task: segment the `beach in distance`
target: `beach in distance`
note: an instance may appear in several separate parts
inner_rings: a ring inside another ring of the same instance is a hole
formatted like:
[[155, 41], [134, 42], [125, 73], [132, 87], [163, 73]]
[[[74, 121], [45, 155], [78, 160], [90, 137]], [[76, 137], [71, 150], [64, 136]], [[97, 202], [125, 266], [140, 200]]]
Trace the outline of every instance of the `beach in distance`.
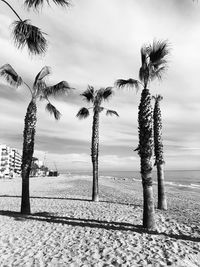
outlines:
[[[200, 189], [186, 186], [174, 186], [167, 177], [174, 177], [174, 183], [180, 183], [177, 177], [168, 176], [170, 172], [166, 172], [166, 187], [168, 202], [168, 211], [156, 211], [157, 230], [153, 232], [148, 232], [142, 228], [142, 186], [138, 176], [134, 172], [129, 176], [123, 171], [123, 175], [109, 172], [101, 173], [99, 181], [100, 195], [100, 201], [96, 203], [91, 201], [92, 181], [92, 176], [85, 172], [79, 173], [72, 172], [55, 177], [38, 177], [30, 179], [31, 209], [31, 215], [20, 215], [21, 179], [0, 179], [0, 266], [106, 266], [193, 266], [200, 266]], [[188, 174], [193, 179], [187, 183], [198, 184], [198, 172], [192, 173], [191, 171], [184, 175], [186, 184]], [[154, 184], [155, 206], [157, 197], [156, 183]], [[178, 176], [178, 172], [173, 172]]]

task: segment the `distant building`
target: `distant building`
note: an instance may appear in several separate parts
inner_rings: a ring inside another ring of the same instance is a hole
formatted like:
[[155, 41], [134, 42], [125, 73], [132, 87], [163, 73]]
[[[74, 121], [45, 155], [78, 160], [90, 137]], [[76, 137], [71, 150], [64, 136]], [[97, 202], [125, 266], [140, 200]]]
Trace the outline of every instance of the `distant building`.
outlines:
[[30, 175], [30, 177], [36, 177], [40, 176], [42, 177], [47, 176], [48, 172], [48, 168], [47, 167], [43, 165], [43, 161], [38, 160], [38, 158], [34, 157], [33, 156], [32, 161]]
[[21, 174], [21, 156], [17, 149], [9, 147], [10, 146], [4, 145], [0, 145], [0, 177], [7, 177], [11, 178]]
[[57, 177], [59, 175], [58, 171], [49, 170], [51, 171], [48, 172], [48, 176], [52, 176]]

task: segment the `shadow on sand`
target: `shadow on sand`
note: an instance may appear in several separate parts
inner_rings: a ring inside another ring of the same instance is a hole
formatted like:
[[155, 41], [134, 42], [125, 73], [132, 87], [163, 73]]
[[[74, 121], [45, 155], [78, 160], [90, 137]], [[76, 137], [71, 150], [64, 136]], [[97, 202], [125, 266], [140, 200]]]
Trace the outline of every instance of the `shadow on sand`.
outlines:
[[[94, 203], [91, 199], [85, 198], [87, 199], [82, 198], [78, 198], [62, 197], [43, 197], [35, 196], [31, 196], [30, 199], [47, 199], [58, 200], [62, 200], [83, 201], [93, 202]], [[138, 205], [126, 202], [111, 201], [107, 200], [98, 200], [100, 201], [96, 203], [106, 203], [111, 204], [124, 205], [138, 207], [142, 207], [142, 205]], [[13, 195], [0, 195], [0, 197], [15, 198], [21, 198], [21, 196]]]
[[156, 231], [148, 231], [145, 229], [140, 225], [134, 225], [129, 223], [119, 222], [110, 221], [98, 220], [90, 219], [76, 218], [70, 217], [54, 216], [47, 212], [37, 213], [32, 214], [28, 215], [22, 215], [21, 213], [12, 211], [2, 210], [1, 209], [0, 214], [1, 216], [5, 216], [12, 217], [16, 220], [24, 221], [29, 220], [52, 223], [58, 223], [64, 225], [95, 228], [110, 230], [129, 231], [142, 234], [142, 233], [146, 233], [155, 235], [160, 236], [164, 236], [178, 240], [190, 241], [195, 242], [200, 242], [200, 238], [198, 238], [186, 235], [180, 234], [181, 235], [168, 234], [164, 232], [160, 233]]

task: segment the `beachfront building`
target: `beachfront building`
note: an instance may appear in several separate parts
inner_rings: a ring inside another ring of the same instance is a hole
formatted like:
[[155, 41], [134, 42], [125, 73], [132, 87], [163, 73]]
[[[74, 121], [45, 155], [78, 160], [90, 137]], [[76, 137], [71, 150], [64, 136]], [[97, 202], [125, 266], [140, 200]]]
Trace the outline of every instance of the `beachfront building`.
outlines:
[[19, 176], [21, 172], [21, 156], [17, 149], [9, 147], [10, 146], [4, 145], [0, 145], [0, 177], [6, 177], [11, 178], [17, 176]]

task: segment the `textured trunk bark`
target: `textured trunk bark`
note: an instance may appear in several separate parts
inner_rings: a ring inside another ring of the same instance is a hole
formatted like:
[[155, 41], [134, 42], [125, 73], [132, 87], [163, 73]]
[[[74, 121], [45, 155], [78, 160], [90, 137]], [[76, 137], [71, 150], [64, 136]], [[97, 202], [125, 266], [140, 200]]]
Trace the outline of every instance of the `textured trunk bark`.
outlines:
[[36, 104], [35, 100], [31, 100], [31, 101], [28, 106], [25, 118], [25, 123], [23, 136], [24, 138], [23, 147], [22, 164], [21, 168], [22, 178], [22, 188], [21, 209], [21, 213], [24, 214], [30, 214], [31, 210], [30, 209], [30, 205], [29, 184], [29, 178], [31, 167], [32, 160], [34, 149], [35, 125], [36, 127], [36, 110], [37, 112]]
[[165, 210], [167, 210], [167, 203], [165, 191], [164, 186], [164, 164], [161, 164], [157, 163], [157, 172], [158, 188], [158, 209]]
[[154, 113], [153, 117], [154, 121], [154, 146], [155, 160], [155, 164], [157, 168], [157, 172], [158, 192], [158, 209], [165, 210], [167, 210], [167, 201], [164, 188], [164, 164], [163, 151], [162, 132], [162, 119], [160, 107], [160, 100], [162, 100], [162, 96], [157, 96], [155, 99]]
[[152, 178], [151, 174], [152, 170], [152, 164], [151, 160], [153, 152], [153, 116], [151, 104], [151, 97], [150, 93], [148, 89], [143, 89], [140, 102], [139, 109], [139, 114], [138, 118], [139, 126], [139, 153], [141, 161], [141, 171], [143, 190], [143, 227], [153, 231], [156, 227], [155, 220], [154, 201], [152, 183]]
[[143, 185], [143, 196], [144, 200], [143, 207], [143, 227], [148, 229], [149, 230], [155, 230], [155, 218], [154, 205], [153, 192], [153, 188], [152, 186], [148, 186], [144, 184]]
[[92, 201], [99, 201], [99, 194], [98, 175], [98, 161], [99, 143], [99, 111], [95, 109], [93, 117], [92, 136], [92, 143], [91, 154], [93, 169], [93, 180], [92, 197]]
[[[143, 194], [143, 227], [148, 229], [149, 230], [155, 230], [156, 226], [155, 222], [155, 218], [154, 199], [153, 192], [152, 181], [151, 172], [144, 172], [142, 175]], [[145, 160], [143, 162], [143, 166], [145, 166], [149, 168], [150, 165], [151, 167], [151, 163]]]

